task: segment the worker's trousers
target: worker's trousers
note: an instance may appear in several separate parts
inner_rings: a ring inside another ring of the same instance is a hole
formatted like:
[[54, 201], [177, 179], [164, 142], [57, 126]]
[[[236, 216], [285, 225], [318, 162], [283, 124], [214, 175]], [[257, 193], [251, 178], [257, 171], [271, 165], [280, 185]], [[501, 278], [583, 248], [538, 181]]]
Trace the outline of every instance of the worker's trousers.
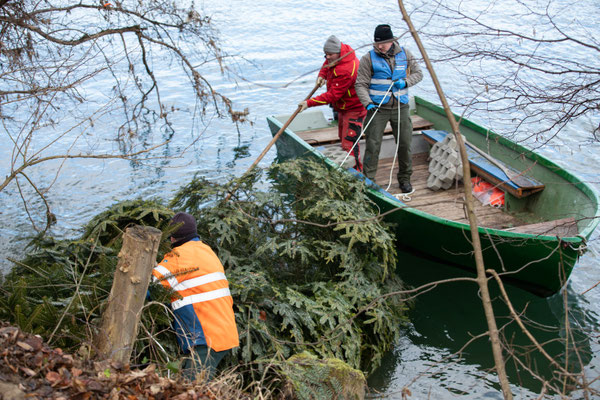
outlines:
[[230, 350], [226, 350], [217, 352], [204, 345], [197, 345], [192, 348], [190, 354], [182, 361], [181, 371], [184, 377], [191, 381], [199, 379], [206, 381], [210, 381], [213, 377], [216, 371], [217, 366], [223, 358]]
[[398, 168], [397, 178], [399, 182], [410, 182], [410, 178], [412, 173], [412, 163], [410, 150], [412, 137], [412, 124], [409, 113], [409, 108], [408, 104], [402, 104], [400, 108], [400, 127], [398, 135], [398, 109], [380, 108], [375, 114], [375, 108], [368, 111], [363, 123], [364, 125], [369, 124], [365, 131], [366, 139], [366, 147], [363, 160], [363, 170], [365, 175], [372, 180], [375, 181], [384, 131], [388, 122], [390, 123], [394, 137], [399, 143], [398, 147], [396, 164]]

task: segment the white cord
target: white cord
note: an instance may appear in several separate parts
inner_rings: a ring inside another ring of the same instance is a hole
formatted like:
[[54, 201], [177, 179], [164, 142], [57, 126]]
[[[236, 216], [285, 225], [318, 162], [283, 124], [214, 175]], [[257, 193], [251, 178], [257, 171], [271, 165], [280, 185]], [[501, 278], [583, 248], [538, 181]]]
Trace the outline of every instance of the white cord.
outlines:
[[390, 171], [389, 183], [385, 190], [388, 191], [391, 186], [392, 182], [392, 178], [395, 164], [397, 158], [397, 154], [399, 146], [400, 136], [401, 123], [400, 116], [400, 102], [398, 99], [398, 123], [396, 139], [396, 149], [394, 153], [394, 156], [392, 165]]
[[407, 202], [411, 201], [412, 199], [411, 195], [416, 192], [414, 188], [411, 192], [405, 193], [398, 193], [394, 195], [393, 195], [396, 199]]
[[349, 152], [348, 152], [340, 165], [340, 167], [342, 167], [347, 159], [353, 151], [356, 146], [357, 146], [359, 141], [363, 135], [365, 131], [370, 124], [380, 107], [390, 91], [394, 83], [392, 81], [392, 83], [387, 90], [381, 101], [376, 108], [371, 118], [367, 123], [365, 127], [364, 124], [361, 128], [361, 132], [359, 136], [351, 148]]
[[[393, 81], [387, 90], [381, 101], [378, 105], [370, 120], [366, 123], [368, 124], [362, 126], [360, 135], [346, 155], [339, 167], [342, 167], [347, 159], [353, 151], [355, 147], [372, 121], [379, 108], [385, 99], [387, 95], [390, 91], [394, 83]], [[396, 149], [394, 153], [394, 157], [392, 165], [390, 172], [390, 176], [388, 185], [385, 190], [388, 191], [391, 186], [394, 167], [396, 162], [400, 139], [401, 120], [400, 116], [401, 112], [400, 108], [401, 104], [398, 100], [398, 127], [396, 141]], [[398, 200], [407, 201], [411, 201], [411, 195], [415, 192], [414, 188], [411, 192], [405, 193], [401, 193], [394, 195]]]

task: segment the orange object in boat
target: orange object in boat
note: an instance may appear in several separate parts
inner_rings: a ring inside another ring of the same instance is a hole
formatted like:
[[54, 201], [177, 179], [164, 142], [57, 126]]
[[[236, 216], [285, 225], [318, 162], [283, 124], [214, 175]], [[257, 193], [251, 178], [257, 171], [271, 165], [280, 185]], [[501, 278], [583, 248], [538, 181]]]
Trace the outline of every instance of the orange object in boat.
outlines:
[[483, 180], [479, 177], [474, 177], [471, 179], [473, 190], [473, 195], [481, 202], [485, 205], [490, 205], [496, 207], [503, 207], [505, 203], [504, 192], [491, 184]]

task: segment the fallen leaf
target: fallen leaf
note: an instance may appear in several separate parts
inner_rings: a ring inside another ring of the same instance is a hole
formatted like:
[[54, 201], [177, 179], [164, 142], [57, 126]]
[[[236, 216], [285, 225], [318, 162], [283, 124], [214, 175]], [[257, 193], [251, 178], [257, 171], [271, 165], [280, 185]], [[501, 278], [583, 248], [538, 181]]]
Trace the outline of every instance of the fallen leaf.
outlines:
[[150, 392], [152, 395], [156, 395], [162, 391], [162, 389], [160, 385], [158, 385], [154, 384], [150, 386]]
[[30, 369], [31, 368], [24, 367], [20, 367], [22, 371], [26, 373], [27, 375], [32, 376], [36, 375], [36, 372]]
[[56, 386], [62, 379], [62, 377], [57, 372], [53, 371], [49, 371], [46, 375], [46, 380], [50, 383], [52, 387]]
[[102, 383], [92, 380], [90, 380], [87, 385], [88, 390], [89, 390], [101, 392], [107, 391], [105, 389], [105, 387]]
[[23, 341], [32, 347], [34, 351], [38, 351], [41, 350], [43, 342], [41, 338], [37, 336], [32, 336]]
[[77, 377], [74, 377], [72, 383], [74, 388], [75, 388], [80, 392], [84, 393], [87, 389], [86, 381], [78, 379]]
[[143, 371], [134, 371], [130, 373], [129, 373], [126, 379], [125, 378], [125, 383], [129, 383], [137, 379], [142, 378], [147, 376], [147, 373]]
[[150, 365], [143, 370], [143, 371], [147, 373], [151, 373], [155, 371], [156, 369], [156, 365], [154, 364], [150, 364]]
[[33, 347], [26, 343], [21, 341], [19, 341], [15, 344], [24, 350], [28, 351], [32, 351], [33, 349]]

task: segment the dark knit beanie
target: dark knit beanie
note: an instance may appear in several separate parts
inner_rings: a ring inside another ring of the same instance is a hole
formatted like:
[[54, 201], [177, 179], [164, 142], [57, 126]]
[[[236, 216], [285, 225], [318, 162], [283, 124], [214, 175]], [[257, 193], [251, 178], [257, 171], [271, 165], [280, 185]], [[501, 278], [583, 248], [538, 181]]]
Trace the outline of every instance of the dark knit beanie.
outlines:
[[195, 218], [191, 214], [180, 212], [175, 214], [170, 223], [171, 226], [175, 225], [179, 225], [183, 223], [171, 236], [178, 241], [182, 239], [186, 239], [189, 240], [196, 236], [197, 236], [197, 227]]
[[335, 53], [340, 53], [341, 51], [341, 42], [335, 35], [331, 35], [326, 41], [323, 47], [323, 51], [326, 53], [334, 54]]
[[392, 31], [390, 25], [384, 24], [380, 24], [382, 25], [378, 25], [375, 29], [374, 36], [374, 42], [376, 43], [389, 41], [394, 39]]

